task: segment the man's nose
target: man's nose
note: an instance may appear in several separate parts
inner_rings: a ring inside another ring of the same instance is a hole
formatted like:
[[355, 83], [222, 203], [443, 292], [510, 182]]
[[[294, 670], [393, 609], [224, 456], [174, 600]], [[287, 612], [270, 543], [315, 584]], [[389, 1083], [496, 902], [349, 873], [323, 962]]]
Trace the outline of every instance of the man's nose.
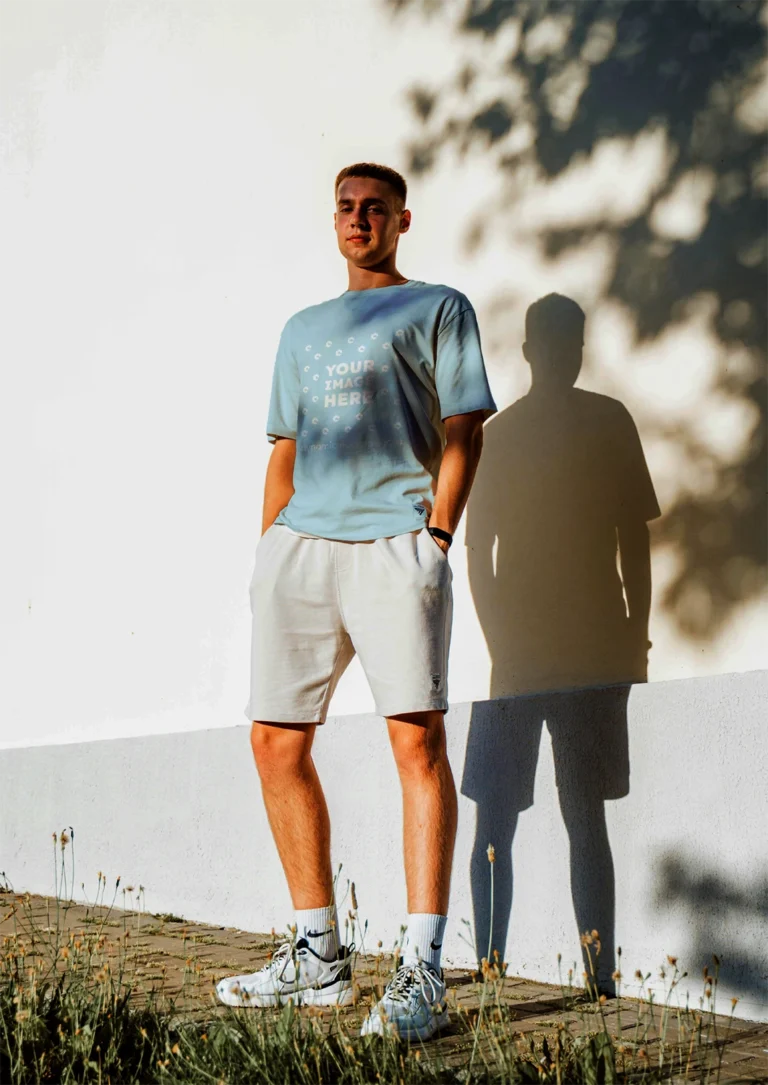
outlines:
[[364, 209], [358, 209], [353, 212], [351, 220], [351, 224], [354, 228], [358, 228], [366, 230], [369, 229], [369, 224], [366, 213]]

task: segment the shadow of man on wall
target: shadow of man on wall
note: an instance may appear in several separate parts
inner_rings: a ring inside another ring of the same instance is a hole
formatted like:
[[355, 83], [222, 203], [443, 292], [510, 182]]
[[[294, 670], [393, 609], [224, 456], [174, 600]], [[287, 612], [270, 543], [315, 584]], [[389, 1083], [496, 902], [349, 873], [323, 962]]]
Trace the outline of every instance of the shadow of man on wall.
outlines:
[[[573, 300], [551, 293], [528, 308], [523, 353], [532, 371], [530, 391], [486, 426], [483, 454], [468, 510], [467, 539], [470, 586], [492, 661], [490, 700], [473, 706], [461, 791], [477, 803], [477, 823], [471, 870], [476, 945], [481, 956], [489, 945], [504, 959], [512, 902], [512, 847], [519, 814], [531, 806], [543, 723], [551, 735], [560, 810], [569, 836], [571, 894], [579, 932], [598, 930], [601, 943], [597, 980], [601, 991], [613, 991], [615, 888], [604, 803], [629, 792], [629, 761], [626, 707], [631, 683], [646, 681], [651, 584], [648, 521], [661, 515], [636, 428], [625, 406], [614, 399], [573, 387], [581, 370], [585, 315]], [[491, 915], [487, 844], [495, 845], [494, 907]]]

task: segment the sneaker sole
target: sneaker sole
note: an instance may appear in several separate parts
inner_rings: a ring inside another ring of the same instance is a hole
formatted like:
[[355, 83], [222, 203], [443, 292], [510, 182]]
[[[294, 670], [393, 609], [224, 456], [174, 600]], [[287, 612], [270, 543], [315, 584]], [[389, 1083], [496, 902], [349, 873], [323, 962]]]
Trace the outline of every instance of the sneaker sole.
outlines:
[[329, 1006], [344, 1006], [353, 1003], [354, 999], [353, 987], [351, 981], [344, 981], [322, 988], [307, 988], [283, 994], [258, 994], [251, 997], [246, 997], [227, 991], [222, 993], [217, 990], [217, 998], [226, 1005], [242, 1008], [266, 1008], [284, 1005], [291, 1002], [296, 1005]]
[[386, 1026], [378, 1016], [373, 1023], [369, 1017], [364, 1021], [361, 1031], [361, 1035], [396, 1035], [401, 1041], [410, 1041], [415, 1040], [424, 1041], [430, 1039], [437, 1032], [449, 1024], [449, 1014], [446, 1009], [442, 1014], [433, 1016], [426, 1025], [408, 1028], [402, 1027], [397, 1022], [387, 1022]]

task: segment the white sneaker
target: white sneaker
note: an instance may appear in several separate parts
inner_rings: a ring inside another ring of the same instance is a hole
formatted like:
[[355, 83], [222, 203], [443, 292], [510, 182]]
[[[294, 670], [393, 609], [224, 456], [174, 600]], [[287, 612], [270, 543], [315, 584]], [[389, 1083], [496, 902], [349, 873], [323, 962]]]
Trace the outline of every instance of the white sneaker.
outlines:
[[449, 1017], [445, 1003], [446, 987], [442, 974], [424, 962], [399, 965], [381, 1000], [372, 1008], [361, 1029], [361, 1035], [377, 1034], [398, 1036], [402, 1040], [426, 1040], [448, 1023]]
[[221, 979], [216, 988], [219, 999], [227, 1005], [242, 1007], [268, 1007], [290, 1002], [300, 1005], [347, 1005], [353, 1001], [352, 964], [354, 945], [340, 948], [335, 959], [329, 961], [317, 955], [303, 937], [293, 945], [289, 942], [283, 943], [275, 952], [270, 962], [255, 973]]

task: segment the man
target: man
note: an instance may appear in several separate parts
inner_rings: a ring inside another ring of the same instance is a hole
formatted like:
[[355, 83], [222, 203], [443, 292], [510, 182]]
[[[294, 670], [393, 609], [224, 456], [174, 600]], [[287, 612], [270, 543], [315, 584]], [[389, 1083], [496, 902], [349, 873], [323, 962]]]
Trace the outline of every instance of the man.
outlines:
[[338, 297], [298, 313], [287, 322], [278, 349], [267, 428], [273, 447], [265, 483], [263, 530], [250, 589], [253, 618], [251, 697], [245, 713], [252, 722], [252, 746], [267, 812], [295, 908], [296, 942], [283, 945], [269, 965], [254, 974], [222, 980], [218, 997], [232, 1005], [266, 1006], [285, 1000], [320, 1005], [351, 1002], [351, 950], [338, 944], [327, 806], [310, 752], [317, 727], [324, 722], [334, 687], [356, 651], [388, 730], [402, 788], [408, 916], [400, 963], [383, 996], [363, 1024], [363, 1033], [397, 1032], [401, 1038], [429, 1038], [447, 1019], [440, 956], [446, 919], [457, 810], [455, 786], [446, 753], [447, 666], [452, 602], [448, 549], [467, 500], [481, 451], [483, 421], [496, 410], [484, 368], [475, 313], [465, 296], [450, 288], [407, 279], [395, 265], [399, 238], [411, 227], [404, 178], [387, 167], [364, 163], [344, 168], [336, 179], [335, 227], [339, 249], [347, 262], [350, 288]]

